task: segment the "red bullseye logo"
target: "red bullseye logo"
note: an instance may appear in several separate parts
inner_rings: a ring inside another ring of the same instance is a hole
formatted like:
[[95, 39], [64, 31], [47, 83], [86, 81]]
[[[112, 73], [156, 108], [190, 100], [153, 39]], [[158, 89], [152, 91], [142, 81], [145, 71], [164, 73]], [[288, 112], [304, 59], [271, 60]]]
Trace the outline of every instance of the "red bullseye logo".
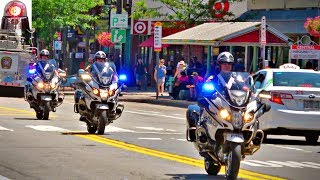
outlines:
[[212, 16], [213, 17], [217, 18], [221, 18], [226, 15], [229, 10], [229, 6], [230, 6], [228, 1], [226, 0], [222, 1], [224, 0], [211, 0], [209, 1], [210, 13]]
[[133, 34], [147, 34], [148, 32], [148, 21], [134, 21], [133, 28]]

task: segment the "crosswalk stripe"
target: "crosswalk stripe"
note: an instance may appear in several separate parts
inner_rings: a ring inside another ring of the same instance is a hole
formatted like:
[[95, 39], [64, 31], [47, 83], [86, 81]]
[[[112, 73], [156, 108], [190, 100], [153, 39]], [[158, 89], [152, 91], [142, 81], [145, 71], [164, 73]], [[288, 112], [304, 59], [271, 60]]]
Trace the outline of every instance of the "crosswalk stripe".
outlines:
[[272, 164], [274, 163], [269, 163], [264, 161], [254, 160], [248, 160], [248, 162], [259, 164], [265, 167], [284, 167], [282, 165]]
[[294, 168], [303, 168], [303, 167], [299, 165], [286, 162], [274, 161], [269, 161], [267, 162], [281, 165]]
[[69, 130], [58, 127], [47, 125], [28, 125], [25, 127], [28, 127], [36, 130], [43, 131], [48, 131], [61, 132], [65, 132]]
[[311, 168], [320, 169], [320, 166], [316, 166], [311, 164], [301, 163], [296, 162], [292, 161], [286, 161], [292, 164], [299, 165], [304, 166], [302, 167], [307, 167]]
[[0, 131], [13, 131], [15, 130], [10, 129], [0, 126]]
[[308, 164], [316, 166], [319, 166], [320, 168], [320, 164], [311, 162], [303, 162], [304, 164]]

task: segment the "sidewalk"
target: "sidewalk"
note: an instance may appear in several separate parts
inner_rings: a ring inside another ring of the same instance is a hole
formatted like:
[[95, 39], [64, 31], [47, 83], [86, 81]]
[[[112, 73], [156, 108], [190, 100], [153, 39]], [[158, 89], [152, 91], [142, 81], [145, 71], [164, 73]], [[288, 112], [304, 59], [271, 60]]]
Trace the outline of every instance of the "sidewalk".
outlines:
[[[179, 100], [171, 100], [171, 98], [167, 92], [164, 93], [164, 96], [159, 96], [157, 100], [156, 97], [156, 89], [154, 88], [148, 87], [147, 89], [137, 90], [136, 87], [129, 87], [124, 91], [122, 92], [123, 96], [119, 97], [121, 101], [130, 102], [134, 102], [145, 103], [161, 105], [168, 106], [178, 107], [183, 108], [187, 108], [189, 104], [190, 105], [195, 104], [197, 103], [195, 101]], [[66, 95], [74, 95], [74, 91], [73, 88], [69, 88], [65, 87], [62, 92]]]

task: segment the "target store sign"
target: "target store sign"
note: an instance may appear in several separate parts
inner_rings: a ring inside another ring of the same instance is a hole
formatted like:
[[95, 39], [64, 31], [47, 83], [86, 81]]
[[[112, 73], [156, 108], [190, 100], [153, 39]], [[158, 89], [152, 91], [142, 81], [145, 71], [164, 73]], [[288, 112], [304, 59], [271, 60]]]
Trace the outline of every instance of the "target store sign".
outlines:
[[140, 21], [134, 20], [132, 27], [133, 32], [132, 33], [133, 35], [137, 35], [142, 34], [147, 35], [148, 33], [149, 26], [149, 22], [147, 21]]

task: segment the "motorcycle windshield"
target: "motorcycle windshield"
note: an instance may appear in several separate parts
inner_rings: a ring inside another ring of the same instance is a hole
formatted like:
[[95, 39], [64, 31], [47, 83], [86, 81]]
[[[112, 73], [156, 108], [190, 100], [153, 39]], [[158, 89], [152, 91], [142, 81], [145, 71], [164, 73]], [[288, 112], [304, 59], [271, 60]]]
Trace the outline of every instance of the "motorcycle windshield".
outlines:
[[41, 72], [39, 73], [43, 75], [41, 76], [43, 76], [45, 80], [51, 80], [54, 74], [54, 72], [57, 68], [57, 64], [55, 60], [54, 59], [51, 59], [47, 60], [42, 60], [37, 62], [39, 69], [37, 70]]
[[108, 63], [102, 63], [95, 62], [92, 66], [92, 74], [94, 78], [100, 85], [105, 86], [110, 85], [112, 82], [112, 78], [114, 74], [114, 72], [111, 67], [110, 67]]
[[226, 92], [222, 94], [226, 94], [228, 95], [231, 102], [234, 106], [241, 106], [245, 105], [250, 95], [250, 90], [254, 89], [253, 88], [253, 80], [249, 73], [245, 72], [230, 72], [226, 73], [219, 73], [218, 78], [221, 83], [225, 88], [224, 88]]

